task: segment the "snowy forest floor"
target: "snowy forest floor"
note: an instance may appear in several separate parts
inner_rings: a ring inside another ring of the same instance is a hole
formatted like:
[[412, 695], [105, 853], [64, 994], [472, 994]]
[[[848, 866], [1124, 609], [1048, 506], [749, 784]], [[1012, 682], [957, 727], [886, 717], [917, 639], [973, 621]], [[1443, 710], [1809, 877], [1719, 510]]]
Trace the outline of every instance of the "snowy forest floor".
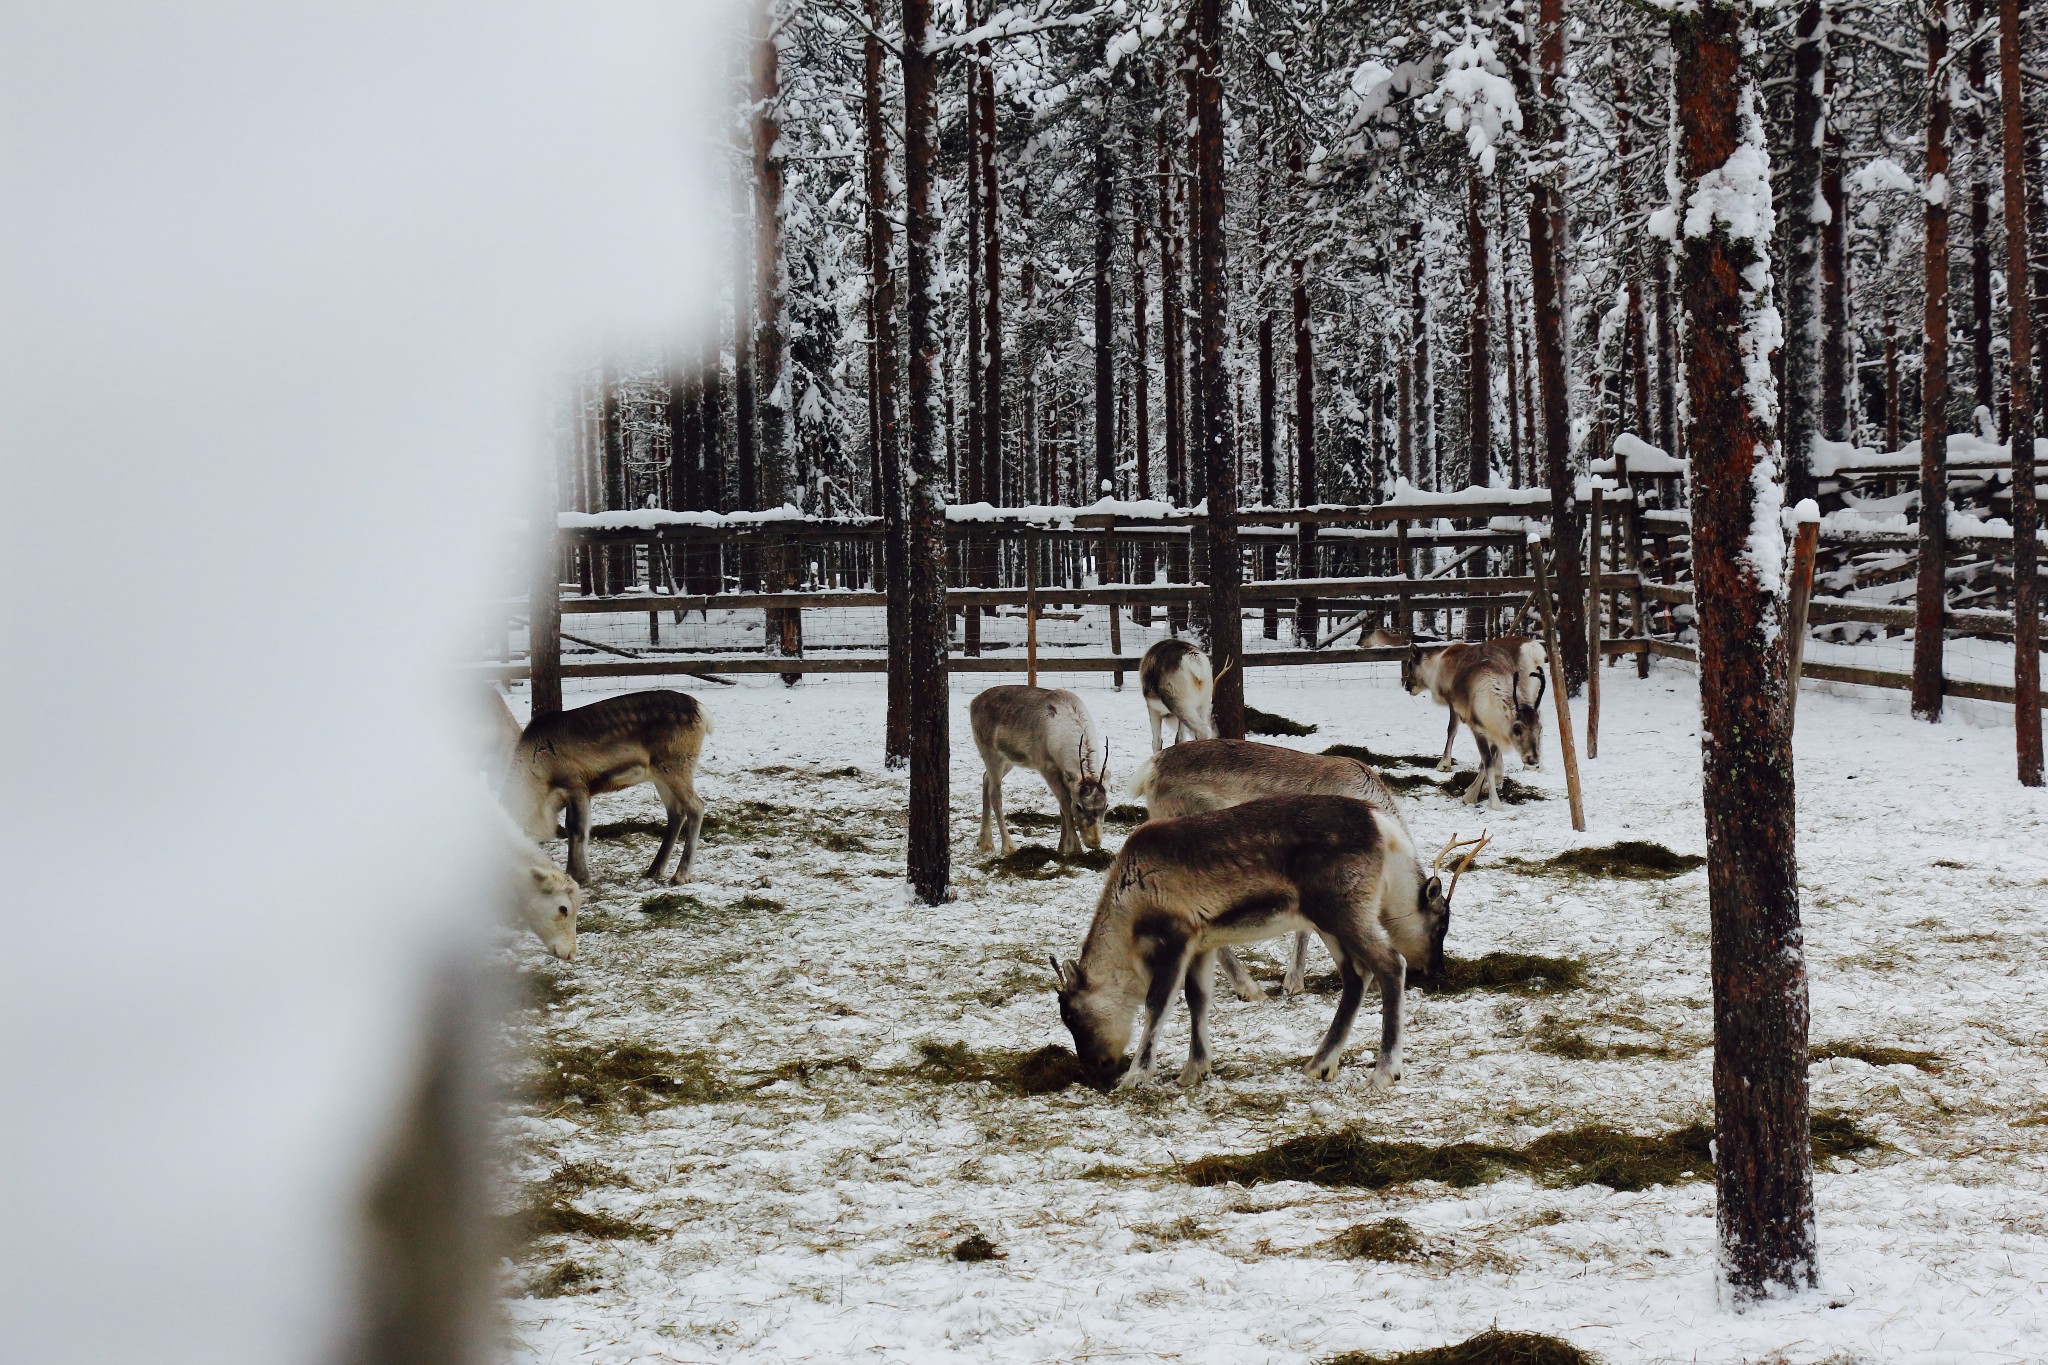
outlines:
[[[1639, 839], [1702, 854], [1695, 682], [1667, 665], [1640, 682], [1627, 665], [1606, 672], [1601, 759], [1584, 764], [1590, 832], [1572, 834], [1554, 734], [1540, 772], [1510, 774], [1536, 797], [1490, 815], [1456, 803], [1432, 783], [1445, 714], [1379, 668], [1259, 671], [1252, 704], [1321, 728], [1294, 746], [1349, 744], [1426, 761], [1393, 765], [1420, 845], [1489, 828], [1495, 839], [1459, 890], [1448, 946], [1454, 960], [1517, 952], [1571, 960], [1532, 981], [1411, 996], [1404, 1080], [1380, 1096], [1364, 1088], [1375, 1040], [1370, 1001], [1337, 1083], [1317, 1086], [1300, 1072], [1335, 1003], [1320, 946], [1308, 995], [1278, 998], [1280, 944], [1252, 950], [1273, 999], [1216, 1001], [1216, 1075], [1189, 1093], [1170, 1084], [1187, 1037], [1178, 1000], [1164, 1029], [1162, 1083], [1139, 1091], [1039, 1090], [1029, 1052], [1068, 1041], [1054, 1006], [1047, 955], [1077, 952], [1101, 883], [1089, 867], [998, 869], [974, 850], [979, 784], [965, 704], [986, 678], [958, 678], [952, 699], [955, 904], [924, 908], [903, 893], [905, 777], [881, 768], [881, 681], [866, 677], [694, 687], [717, 723], [698, 778], [714, 820], [692, 884], [671, 891], [640, 880], [654, 839], [632, 832], [592, 843], [595, 887], [573, 966], [506, 938], [532, 999], [513, 1031], [531, 1052], [501, 1127], [530, 1242], [506, 1272], [513, 1361], [940, 1359], [1297, 1362], [1458, 1342], [1489, 1327], [1556, 1334], [1608, 1361], [2038, 1362], [2048, 1350], [2048, 799], [2015, 786], [2009, 725], [1922, 725], [1847, 697], [1807, 693], [1799, 712], [1800, 856], [1816, 1048], [1906, 1049], [1814, 1061], [1815, 1111], [1846, 1116], [1880, 1144], [1818, 1161], [1822, 1291], [1736, 1317], [1716, 1306], [1712, 1184], [1699, 1178], [1622, 1191], [1543, 1167], [1457, 1166], [1454, 1152], [1410, 1153], [1423, 1169], [1462, 1178], [1349, 1189], [1298, 1182], [1194, 1184], [1188, 1162], [1313, 1134], [1509, 1148], [1593, 1124], [1654, 1137], [1711, 1118], [1706, 874], [1637, 879], [1545, 865], [1561, 849]], [[1118, 785], [1150, 745], [1138, 689], [1094, 675], [1050, 679], [1080, 691], [1110, 740]], [[598, 822], [658, 819], [650, 789], [598, 800]], [[1055, 809], [1037, 777], [1012, 774], [1011, 812]], [[1055, 830], [1018, 831], [1049, 851]]]

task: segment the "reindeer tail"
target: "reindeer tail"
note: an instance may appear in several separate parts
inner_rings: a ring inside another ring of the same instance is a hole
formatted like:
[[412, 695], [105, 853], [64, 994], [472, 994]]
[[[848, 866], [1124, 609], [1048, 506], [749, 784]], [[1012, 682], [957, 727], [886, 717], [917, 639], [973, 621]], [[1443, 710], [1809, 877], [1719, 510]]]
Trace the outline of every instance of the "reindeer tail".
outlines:
[[1149, 804], [1155, 775], [1155, 763], [1158, 755], [1152, 755], [1145, 758], [1133, 772], [1127, 788], [1128, 794], [1139, 801]]

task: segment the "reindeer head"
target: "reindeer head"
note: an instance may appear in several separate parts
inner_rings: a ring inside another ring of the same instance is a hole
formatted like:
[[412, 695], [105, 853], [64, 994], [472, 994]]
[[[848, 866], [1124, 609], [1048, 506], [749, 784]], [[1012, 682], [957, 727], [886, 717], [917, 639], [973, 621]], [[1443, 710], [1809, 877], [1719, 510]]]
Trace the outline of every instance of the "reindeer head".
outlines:
[[[1451, 900], [1460, 877], [1490, 838], [1483, 832], [1476, 840], [1461, 841], [1454, 835], [1434, 860], [1431, 872], [1420, 892], [1420, 907], [1430, 940], [1429, 960], [1424, 969], [1426, 975], [1435, 979], [1443, 971], [1445, 960], [1444, 947], [1450, 922]], [[1445, 886], [1441, 875], [1446, 859], [1460, 848], [1468, 850], [1452, 872], [1449, 887]]]
[[1074, 1040], [1076, 1054], [1083, 1067], [1104, 1083], [1114, 1080], [1122, 1067], [1124, 1054], [1130, 1042], [1132, 1015], [1130, 1003], [1115, 992], [1091, 987], [1078, 961], [1071, 959], [1062, 964], [1055, 956], [1050, 960], [1055, 973], [1061, 1018]]
[[1536, 706], [1517, 702], [1510, 736], [1524, 765], [1531, 768], [1540, 768], [1542, 724], [1540, 712]]
[[521, 920], [532, 929], [551, 953], [560, 960], [572, 961], [575, 956], [578, 914], [583, 895], [582, 889], [567, 873], [558, 869], [535, 866], [527, 869], [519, 889], [519, 911]]
[[1108, 809], [1107, 745], [1105, 741], [1102, 763], [1091, 773], [1089, 762], [1088, 741], [1085, 734], [1080, 742], [1079, 765], [1080, 775], [1073, 794], [1074, 819], [1080, 837], [1087, 848], [1099, 850], [1101, 846], [1101, 823]]
[[1410, 695], [1419, 694], [1427, 688], [1421, 677], [1421, 669], [1424, 658], [1424, 652], [1419, 644], [1411, 643], [1402, 661], [1401, 670], [1401, 681], [1404, 688]]

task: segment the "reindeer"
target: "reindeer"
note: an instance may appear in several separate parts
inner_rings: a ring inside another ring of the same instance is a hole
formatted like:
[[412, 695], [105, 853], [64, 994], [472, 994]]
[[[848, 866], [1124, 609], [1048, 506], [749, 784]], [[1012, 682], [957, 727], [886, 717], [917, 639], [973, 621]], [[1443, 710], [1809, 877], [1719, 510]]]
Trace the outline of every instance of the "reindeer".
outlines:
[[692, 868], [705, 807], [694, 787], [694, 767], [713, 725], [695, 698], [680, 692], [657, 690], [624, 695], [536, 718], [525, 728], [508, 769], [502, 793], [508, 807], [532, 839], [544, 841], [555, 837], [557, 818], [566, 811], [569, 874], [579, 885], [590, 885], [586, 858], [591, 796], [651, 783], [663, 801], [668, 820], [660, 846], [645, 875], [658, 882], [680, 835], [684, 849], [669, 883], [685, 882]]
[[558, 959], [572, 962], [576, 952], [577, 920], [583, 897], [582, 889], [501, 809], [495, 819], [503, 840], [502, 890], [506, 910], [538, 936], [545, 947]]
[[969, 705], [973, 736], [985, 766], [978, 849], [992, 851], [991, 816], [1005, 857], [1016, 851], [1006, 825], [1002, 794], [1002, 781], [1012, 766], [1029, 768], [1043, 777], [1059, 805], [1061, 826], [1059, 853], [1065, 857], [1101, 847], [1101, 820], [1107, 809], [1107, 749], [1101, 742], [1094, 721], [1079, 696], [1070, 691], [1004, 684], [984, 690]]
[[1162, 749], [1162, 722], [1170, 716], [1176, 725], [1176, 744], [1191, 734], [1200, 740], [1216, 737], [1212, 716], [1213, 684], [1210, 661], [1198, 647], [1180, 639], [1162, 639], [1148, 648], [1140, 663], [1141, 689], [1151, 723], [1152, 749], [1156, 753]]
[[[1105, 1082], [1123, 1067], [1134, 1012], [1143, 1004], [1145, 1020], [1136, 1057], [1116, 1081], [1121, 1088], [1150, 1078], [1159, 1023], [1176, 987], [1183, 990], [1191, 1016], [1190, 1054], [1179, 1078], [1184, 1087], [1199, 1083], [1211, 1068], [1207, 1015], [1215, 954], [1226, 945], [1311, 929], [1321, 936], [1337, 962], [1343, 986], [1335, 1017], [1306, 1071], [1311, 1080], [1333, 1080], [1370, 973], [1382, 994], [1382, 1040], [1370, 1085], [1382, 1089], [1399, 1079], [1403, 997], [1409, 963], [1428, 974], [1440, 971], [1456, 881], [1487, 840], [1451, 841], [1426, 876], [1406, 831], [1396, 818], [1352, 798], [1319, 795], [1266, 797], [1227, 809], [1148, 824], [1133, 832], [1113, 863], [1079, 959], [1053, 960], [1060, 1012], [1083, 1065]], [[1446, 889], [1438, 872], [1451, 851], [1468, 850]]]
[[[1285, 747], [1241, 740], [1213, 739], [1177, 745], [1148, 757], [1132, 776], [1131, 794], [1146, 804], [1149, 819], [1168, 819], [1231, 807], [1263, 797], [1282, 795], [1334, 795], [1362, 800], [1399, 822], [1403, 820], [1394, 796], [1375, 769], [1353, 758], [1309, 754]], [[1219, 949], [1218, 962], [1241, 1001], [1263, 999], [1264, 989], [1251, 979], [1232, 949]], [[1291, 996], [1304, 990], [1309, 933], [1297, 932], [1282, 989]]]
[[1420, 645], [1411, 645], [1403, 664], [1403, 685], [1412, 696], [1426, 691], [1451, 710], [1445, 748], [1437, 769], [1448, 772], [1455, 766], [1451, 749], [1461, 720], [1472, 732], [1480, 754], [1479, 771], [1463, 798], [1470, 805], [1486, 794], [1491, 809], [1501, 809], [1498, 786], [1504, 765], [1504, 750], [1513, 745], [1528, 768], [1540, 767], [1542, 721], [1539, 707], [1546, 690], [1543, 647], [1528, 638], [1510, 636], [1475, 644], [1448, 644], [1426, 652]]

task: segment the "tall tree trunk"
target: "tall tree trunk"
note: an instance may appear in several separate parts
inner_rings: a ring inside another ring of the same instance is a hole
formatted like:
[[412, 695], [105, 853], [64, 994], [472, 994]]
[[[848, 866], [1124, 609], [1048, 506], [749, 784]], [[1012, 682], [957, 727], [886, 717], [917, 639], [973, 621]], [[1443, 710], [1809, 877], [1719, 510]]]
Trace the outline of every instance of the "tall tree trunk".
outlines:
[[[1825, 140], [1820, 187], [1828, 218], [1821, 228], [1821, 332], [1820, 355], [1821, 391], [1820, 432], [1826, 440], [1841, 442], [1851, 439], [1849, 403], [1850, 373], [1846, 204], [1843, 191], [1843, 150], [1841, 134], [1831, 111]], [[1833, 71], [1829, 71], [1830, 111], [1832, 107]]]
[[2020, 57], [2021, 23], [2019, 0], [2000, 0], [1999, 37], [2003, 127], [2003, 181], [2007, 244], [2007, 294], [2009, 313], [2009, 422], [2013, 483], [2016, 740], [2018, 778], [2023, 786], [2043, 786], [2043, 744], [2040, 714], [2040, 648], [2036, 573], [2039, 518], [2035, 487], [2035, 402], [2030, 361], [2033, 349], [2029, 295], [2029, 213]]
[[1426, 268], [1422, 222], [1418, 221], [1411, 226], [1410, 310], [1412, 323], [1414, 449], [1419, 485], [1439, 487], [1437, 455], [1434, 441], [1433, 396], [1428, 315], [1424, 288]]
[[[760, 488], [756, 414], [753, 234], [748, 229], [751, 189], [743, 172], [736, 176], [734, 208], [737, 221], [733, 239], [737, 257], [732, 289], [734, 308], [734, 401], [733, 414], [736, 510], [753, 511], [759, 508]], [[759, 553], [749, 541], [739, 547], [738, 565], [741, 591], [760, 591]]]
[[1670, 252], [1660, 244], [1654, 250], [1654, 271], [1653, 290], [1658, 382], [1657, 439], [1658, 448], [1674, 453], [1677, 447], [1676, 416], [1677, 362], [1671, 303], [1671, 273], [1673, 264]]
[[[1166, 132], [1167, 115], [1163, 114], [1157, 130], [1159, 178], [1162, 339], [1162, 361], [1164, 376], [1164, 437], [1168, 500], [1175, 508], [1189, 507], [1185, 436], [1184, 318], [1180, 293], [1178, 229], [1174, 207], [1177, 191], [1175, 169]], [[1175, 541], [1169, 549], [1170, 581], [1187, 582], [1189, 575], [1189, 552], [1184, 542]], [[1186, 630], [1188, 621], [1186, 605], [1176, 601], [1168, 606], [1169, 627], [1176, 635]]]
[[[1271, 507], [1278, 505], [1276, 454], [1276, 371], [1272, 314], [1270, 309], [1261, 305], [1257, 330], [1257, 411], [1261, 505]], [[1269, 582], [1277, 577], [1277, 549], [1268, 541], [1260, 552], [1260, 576]], [[1278, 602], [1269, 602], [1263, 615], [1262, 632], [1265, 639], [1277, 639], [1279, 622]]]
[[946, 648], [944, 468], [937, 427], [938, 337], [931, 311], [939, 267], [935, 249], [937, 119], [934, 58], [928, 51], [930, 0], [902, 0], [905, 117], [908, 375], [908, 640], [911, 725], [908, 873], [914, 893], [927, 904], [940, 904], [949, 897], [949, 710]]
[[1947, 194], [1936, 189], [1946, 186], [1950, 164], [1950, 105], [1947, 63], [1949, 20], [1946, 0], [1938, 0], [1927, 26], [1927, 139], [1923, 193], [1925, 289], [1921, 403], [1921, 464], [1918, 527], [1919, 538], [1912, 699], [1913, 715], [1928, 722], [1939, 722], [1943, 709], [1945, 574], [1948, 504], [1946, 470], [1948, 342], [1949, 238]]
[[[986, 42], [977, 48], [977, 58], [983, 73], [979, 88], [980, 113], [976, 130], [982, 146], [980, 157], [982, 228], [982, 304], [984, 310], [981, 359], [983, 494], [991, 503], [1003, 504], [1002, 488], [1003, 408], [1002, 267], [1000, 219], [1000, 183], [996, 136], [997, 111], [991, 49]], [[980, 581], [983, 586], [996, 586], [996, 544], [990, 540], [981, 547]]]
[[[1988, 140], [1982, 98], [1973, 98], [1964, 110], [1963, 133], [1973, 170], [1969, 201], [1971, 309], [1972, 431], [1978, 427], [1973, 410], [1979, 406], [1995, 414], [1998, 410], [1993, 354], [1994, 312], [1991, 289], [1992, 251], [1989, 205], [1993, 145]], [[1981, 93], [1987, 89], [1986, 35], [1977, 33], [1984, 20], [1984, 0], [1971, 0], [1968, 12], [1971, 38], [1966, 55], [1966, 78], [1971, 91]]]
[[1509, 261], [1508, 204], [1504, 178], [1499, 194], [1499, 241], [1501, 245], [1502, 271], [1503, 362], [1506, 397], [1509, 481], [1513, 486], [1522, 486], [1524, 481], [1521, 474], [1522, 430], [1517, 350], [1520, 333], [1513, 277]]
[[[1632, 413], [1624, 424], [1641, 439], [1649, 440], [1649, 381], [1639, 253], [1632, 244], [1623, 250], [1623, 272], [1625, 276], [1625, 338], [1626, 364], [1631, 383]], [[1624, 221], [1633, 217], [1636, 205], [1626, 164], [1634, 152], [1632, 98], [1626, 76], [1616, 76], [1617, 161], [1624, 164], [1619, 176], [1618, 214]]]
[[[1134, 192], [1132, 219], [1133, 338], [1135, 395], [1133, 437], [1136, 478], [1135, 499], [1142, 501], [1155, 497], [1151, 468], [1148, 341], [1147, 272], [1149, 267], [1145, 211], [1142, 198]], [[1154, 571], [1154, 547], [1149, 540], [1138, 548], [1138, 582], [1151, 583]], [[1148, 628], [1151, 623], [1151, 606], [1142, 604], [1133, 608], [1134, 623]]]
[[[784, 376], [786, 274], [782, 249], [783, 156], [779, 148], [781, 107], [777, 40], [780, 18], [776, 0], [763, 0], [756, 8], [756, 31], [753, 46], [753, 113], [752, 122], [757, 336], [754, 357], [760, 393], [758, 400], [759, 507], [775, 507], [796, 492], [790, 486], [788, 401]], [[774, 653], [793, 657], [801, 652], [800, 614], [775, 609], [767, 614], [767, 644]], [[765, 552], [766, 591], [792, 589], [794, 551], [788, 546], [771, 544]], [[801, 673], [781, 674], [786, 685], [801, 681]]]
[[1894, 452], [1900, 449], [1902, 432], [1900, 418], [1901, 387], [1897, 338], [1897, 318], [1888, 301], [1883, 323], [1884, 344], [1885, 451]]
[[[968, 53], [961, 66], [965, 75], [966, 166], [964, 172], [967, 228], [965, 257], [967, 354], [964, 367], [967, 398], [965, 478], [957, 484], [966, 503], [990, 500], [983, 484], [984, 401], [983, 282], [983, 245], [982, 177], [979, 164], [984, 148], [979, 126], [981, 114], [980, 85], [990, 77], [977, 53]], [[962, 653], [973, 658], [981, 654], [982, 610], [971, 605], [964, 610]], [[979, 539], [956, 542], [953, 553], [971, 570], [978, 567], [981, 548]], [[983, 18], [982, 8], [971, 0], [965, 12], [968, 28], [978, 27]], [[971, 571], [962, 581], [977, 581]]]
[[[1291, 292], [1295, 385], [1295, 466], [1297, 506], [1314, 506], [1320, 495], [1316, 468], [1314, 354], [1305, 259], [1298, 256], [1291, 261], [1292, 287]], [[1297, 526], [1296, 575], [1310, 579], [1317, 575], [1317, 528], [1313, 522], [1301, 522]], [[1318, 599], [1304, 597], [1297, 602], [1296, 638], [1304, 648], [1313, 648], [1320, 632]]]
[[[1467, 385], [1467, 422], [1468, 452], [1466, 481], [1469, 487], [1487, 487], [1491, 481], [1492, 428], [1491, 423], [1492, 395], [1489, 243], [1486, 223], [1487, 187], [1476, 163], [1468, 166], [1467, 232], [1471, 296]], [[1486, 638], [1487, 613], [1481, 608], [1466, 609], [1466, 638], [1477, 641]], [[1467, 520], [1466, 525], [1477, 530], [1482, 523]]]
[[1556, 568], [1557, 612], [1563, 679], [1569, 695], [1578, 695], [1587, 678], [1585, 593], [1579, 547], [1581, 521], [1574, 497], [1576, 476], [1572, 461], [1566, 334], [1565, 211], [1560, 181], [1566, 148], [1557, 87], [1564, 70], [1563, 0], [1539, 0], [1538, 17], [1532, 37], [1538, 135], [1543, 163], [1540, 174], [1532, 176], [1529, 233], [1537, 375], [1547, 476], [1551, 495], [1551, 550]]
[[1115, 238], [1113, 211], [1113, 168], [1108, 145], [1108, 129], [1105, 125], [1096, 142], [1094, 161], [1095, 182], [1094, 319], [1094, 423], [1095, 489], [1079, 501], [1084, 503], [1115, 494], [1114, 365], [1115, 358], [1111, 272]]
[[1825, 82], [1830, 53], [1824, 0], [1804, 0], [1795, 23], [1791, 139], [1787, 152], [1783, 201], [1786, 205], [1783, 370], [1785, 386], [1782, 422], [1789, 494], [1796, 500], [1814, 496], [1810, 446], [1820, 425], [1822, 222], [1821, 164], [1826, 130]]
[[[1798, 902], [1794, 781], [1784, 591], [1786, 549], [1779, 521], [1782, 490], [1770, 462], [1777, 393], [1767, 369], [1748, 365], [1772, 303], [1768, 261], [1770, 204], [1767, 184], [1739, 211], [1714, 211], [1700, 197], [1728, 194], [1726, 167], [1737, 152], [1764, 155], [1758, 88], [1747, 62], [1746, 4], [1716, 0], [1674, 20], [1682, 220], [1691, 229], [1680, 243], [1680, 287], [1687, 319], [1693, 526], [1715, 1031], [1716, 1183], [1721, 1272], [1737, 1306], [1815, 1286], [1817, 1279], [1807, 1085], [1808, 1001]], [[1711, 214], [1707, 235], [1691, 220]]]
[[910, 713], [908, 540], [897, 397], [897, 298], [893, 265], [894, 231], [890, 208], [887, 127], [883, 96], [882, 0], [865, 0], [868, 33], [864, 40], [863, 107], [866, 143], [865, 166], [871, 283], [875, 431], [879, 468], [878, 513], [884, 520], [883, 556], [886, 591], [886, 627], [889, 641], [884, 766], [901, 769], [910, 759]]
[[1222, 70], [1221, 0], [1197, 0], [1197, 122], [1199, 151], [1196, 204], [1198, 258], [1200, 403], [1205, 451], [1211, 659], [1214, 670], [1213, 722], [1220, 737], [1242, 739], [1245, 733], [1240, 596], [1241, 565], [1237, 524], [1237, 468], [1229, 409], [1230, 388], [1223, 355], [1227, 315]]

